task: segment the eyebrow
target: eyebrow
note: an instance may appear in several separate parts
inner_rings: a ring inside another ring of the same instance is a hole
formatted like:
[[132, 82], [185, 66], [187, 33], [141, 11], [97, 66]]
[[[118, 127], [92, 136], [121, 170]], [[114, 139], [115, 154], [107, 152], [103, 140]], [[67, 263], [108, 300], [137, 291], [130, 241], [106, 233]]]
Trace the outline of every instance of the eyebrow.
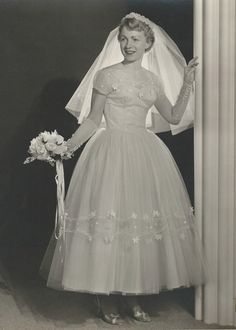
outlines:
[[[132, 36], [130, 37], [132, 38], [139, 38], [139, 36], [134, 35]], [[125, 35], [121, 34], [120, 37], [121, 39], [122, 37], [127, 38]]]

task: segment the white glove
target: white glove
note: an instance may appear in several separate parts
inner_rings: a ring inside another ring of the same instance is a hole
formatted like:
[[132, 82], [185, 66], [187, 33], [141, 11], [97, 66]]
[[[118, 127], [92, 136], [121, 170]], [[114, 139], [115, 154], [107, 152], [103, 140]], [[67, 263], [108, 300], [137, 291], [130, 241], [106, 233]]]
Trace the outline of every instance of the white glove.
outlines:
[[73, 152], [75, 151], [85, 142], [97, 131], [98, 127], [96, 123], [92, 120], [90, 118], [86, 118], [72, 136], [69, 140], [67, 140], [66, 144], [68, 148], [68, 151]]

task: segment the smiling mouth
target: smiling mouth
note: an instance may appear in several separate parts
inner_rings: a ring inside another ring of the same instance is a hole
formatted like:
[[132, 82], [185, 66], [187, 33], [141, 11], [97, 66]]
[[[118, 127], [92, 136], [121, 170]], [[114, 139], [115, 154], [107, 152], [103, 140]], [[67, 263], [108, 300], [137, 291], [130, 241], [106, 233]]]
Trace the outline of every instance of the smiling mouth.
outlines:
[[135, 51], [131, 51], [125, 50], [125, 52], [126, 54], [131, 55], [135, 53]]

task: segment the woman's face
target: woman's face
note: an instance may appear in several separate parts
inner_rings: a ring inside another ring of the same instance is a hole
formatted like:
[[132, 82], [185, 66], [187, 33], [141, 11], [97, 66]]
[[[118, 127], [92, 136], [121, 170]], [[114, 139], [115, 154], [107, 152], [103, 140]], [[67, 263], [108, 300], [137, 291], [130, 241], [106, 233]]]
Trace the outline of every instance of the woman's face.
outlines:
[[124, 26], [121, 31], [120, 36], [119, 38], [121, 51], [123, 55], [125, 60], [131, 62], [137, 61], [142, 59], [143, 54], [150, 44], [147, 42], [146, 37], [143, 31], [130, 30]]

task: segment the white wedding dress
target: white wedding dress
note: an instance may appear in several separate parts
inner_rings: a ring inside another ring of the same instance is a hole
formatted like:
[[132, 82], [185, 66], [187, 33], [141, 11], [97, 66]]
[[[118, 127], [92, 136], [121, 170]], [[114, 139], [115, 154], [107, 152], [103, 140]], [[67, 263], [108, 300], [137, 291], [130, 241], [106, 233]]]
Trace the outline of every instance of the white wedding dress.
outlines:
[[141, 78], [136, 80], [115, 65], [100, 71], [94, 82], [94, 88], [107, 96], [104, 114], [106, 121], [106, 128], [100, 128], [88, 141], [75, 167], [65, 201], [66, 215], [66, 228], [65, 241], [61, 237], [57, 242], [52, 238], [41, 266], [41, 273], [47, 277], [47, 286], [57, 289], [104, 294], [116, 293], [129, 294], [153, 294], [165, 290], [203, 284], [209, 279], [208, 267], [197, 228], [196, 220], [182, 176], [169, 150], [159, 137], [145, 127], [145, 120], [149, 109], [163, 90], [156, 76], [148, 70], [144, 70]]

